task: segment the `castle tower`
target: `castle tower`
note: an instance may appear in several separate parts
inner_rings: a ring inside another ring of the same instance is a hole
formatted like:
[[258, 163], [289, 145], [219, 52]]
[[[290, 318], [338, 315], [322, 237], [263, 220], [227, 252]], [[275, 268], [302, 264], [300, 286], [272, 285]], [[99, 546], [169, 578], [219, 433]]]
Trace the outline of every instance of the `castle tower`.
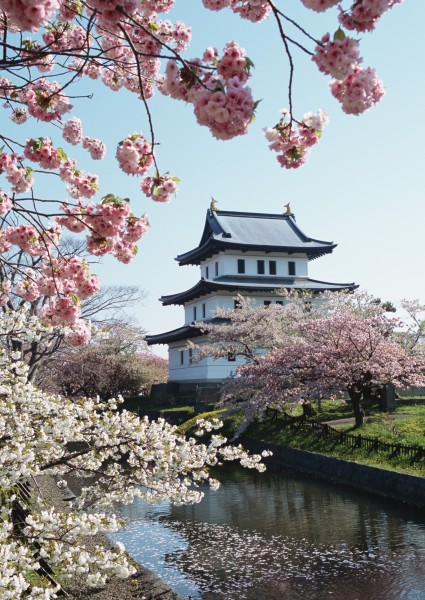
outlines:
[[227, 360], [208, 358], [198, 362], [192, 362], [192, 350], [187, 347], [187, 340], [194, 337], [199, 344], [207, 340], [206, 336], [195, 324], [201, 321], [206, 322], [213, 317], [214, 310], [218, 307], [231, 309], [235, 307], [235, 296], [239, 294], [253, 298], [256, 304], [283, 303], [282, 297], [276, 294], [277, 289], [296, 290], [306, 290], [314, 292], [352, 290], [358, 287], [355, 283], [334, 283], [315, 280], [308, 277], [308, 265], [310, 261], [332, 252], [336, 244], [311, 238], [299, 228], [288, 204], [284, 214], [271, 214], [225, 211], [217, 210], [214, 200], [207, 212], [203, 234], [197, 247], [176, 257], [180, 266], [197, 265], [200, 269], [200, 279], [193, 288], [159, 298], [163, 305], [180, 305], [184, 307], [185, 320], [183, 326], [171, 331], [145, 336], [149, 345], [169, 344], [169, 381], [184, 384], [186, 388], [202, 384], [214, 383], [229, 377], [240, 362], [230, 355]]

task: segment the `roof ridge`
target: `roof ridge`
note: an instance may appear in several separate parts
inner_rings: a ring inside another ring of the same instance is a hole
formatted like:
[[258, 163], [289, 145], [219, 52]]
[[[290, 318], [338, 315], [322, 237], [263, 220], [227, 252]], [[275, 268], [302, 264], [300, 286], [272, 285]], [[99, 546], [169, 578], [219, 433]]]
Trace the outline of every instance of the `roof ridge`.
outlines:
[[217, 215], [233, 216], [246, 217], [251, 217], [255, 218], [260, 217], [265, 218], [278, 219], [276, 218], [288, 220], [290, 217], [292, 221], [292, 215], [287, 215], [283, 213], [261, 213], [257, 212], [235, 211], [230, 211], [218, 210], [213, 212]]

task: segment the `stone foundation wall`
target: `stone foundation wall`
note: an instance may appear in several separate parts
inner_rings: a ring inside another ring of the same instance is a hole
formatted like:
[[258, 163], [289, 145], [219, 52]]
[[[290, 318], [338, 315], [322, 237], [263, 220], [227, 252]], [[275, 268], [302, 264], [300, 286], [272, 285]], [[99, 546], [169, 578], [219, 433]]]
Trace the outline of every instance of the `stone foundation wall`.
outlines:
[[425, 508], [425, 477], [421, 477], [399, 473], [313, 453], [245, 439], [244, 446], [254, 452], [260, 452], [265, 449], [273, 451], [273, 456], [265, 460], [266, 463], [293, 469], [308, 473], [323, 479], [353, 487], [399, 501], [412, 504], [420, 508]]

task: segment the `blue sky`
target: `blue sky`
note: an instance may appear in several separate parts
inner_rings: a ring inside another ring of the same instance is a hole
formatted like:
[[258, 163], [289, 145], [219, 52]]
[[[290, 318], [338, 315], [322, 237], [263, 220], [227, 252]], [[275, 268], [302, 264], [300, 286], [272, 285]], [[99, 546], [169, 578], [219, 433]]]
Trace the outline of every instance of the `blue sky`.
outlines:
[[[145, 304], [132, 312], [142, 326], [153, 334], [180, 326], [184, 321], [181, 307], [162, 307], [157, 298], [192, 287], [199, 278], [198, 267], [178, 267], [174, 257], [196, 246], [199, 242], [211, 196], [217, 200], [219, 209], [280, 213], [288, 200], [300, 227], [310, 236], [339, 243], [333, 254], [310, 263], [310, 276], [329, 281], [354, 281], [373, 295], [395, 302], [402, 297], [425, 299], [423, 268], [425, 254], [424, 161], [425, 53], [423, 47], [423, 24], [425, 20], [425, 1], [407, 0], [384, 16], [373, 34], [362, 34], [361, 50], [363, 65], [376, 67], [387, 92], [380, 104], [360, 117], [345, 115], [328, 90], [328, 78], [319, 73], [307, 55], [295, 52], [294, 104], [296, 117], [323, 107], [331, 119], [319, 144], [313, 149], [307, 164], [298, 170], [283, 170], [267, 147], [261, 130], [278, 122], [280, 109], [287, 106], [288, 65], [272, 19], [256, 25], [242, 20], [228, 11], [213, 13], [203, 9], [200, 0], [177, 0], [173, 20], [178, 18], [193, 26], [193, 42], [186, 57], [199, 56], [205, 47], [212, 45], [220, 49], [232, 38], [245, 48], [256, 66], [251, 82], [254, 97], [262, 100], [248, 135], [226, 142], [214, 140], [208, 130], [197, 126], [191, 106], [158, 95], [150, 102], [159, 145], [157, 153], [161, 170], [170, 171], [181, 179], [180, 190], [171, 204], [159, 205], [145, 198], [139, 190], [139, 181], [120, 172], [114, 158], [116, 142], [134, 131], [148, 131], [142, 103], [126, 92], [115, 94], [89, 81], [81, 85], [81, 90], [94, 91], [94, 100], [76, 100], [74, 114], [83, 118], [87, 135], [104, 138], [108, 146], [108, 157], [101, 163], [80, 162], [85, 170], [100, 173], [102, 195], [111, 192], [132, 198], [135, 213], [148, 212], [152, 228], [139, 245], [139, 254], [131, 265], [123, 266], [110, 257], [94, 269], [106, 284], [133, 284], [142, 286], [148, 294]], [[337, 28], [336, 9], [321, 15], [305, 10], [298, 0], [287, 0], [283, 5], [289, 14], [318, 37]], [[43, 134], [41, 125], [34, 128], [34, 133]], [[164, 355], [165, 347], [156, 347], [155, 351]]]

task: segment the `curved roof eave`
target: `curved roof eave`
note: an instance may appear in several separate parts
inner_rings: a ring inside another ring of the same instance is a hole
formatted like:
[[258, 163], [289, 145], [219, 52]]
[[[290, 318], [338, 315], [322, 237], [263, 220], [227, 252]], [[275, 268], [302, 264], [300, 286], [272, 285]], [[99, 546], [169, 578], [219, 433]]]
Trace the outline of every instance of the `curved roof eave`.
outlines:
[[345, 283], [326, 282], [309, 278], [292, 280], [288, 279], [265, 284], [257, 283], [244, 283], [243, 280], [222, 282], [202, 279], [194, 286], [188, 290], [178, 293], [161, 297], [160, 300], [164, 306], [171, 305], [183, 305], [193, 299], [203, 296], [212, 292], [221, 291], [248, 293], [260, 292], [271, 293], [280, 288], [290, 289], [309, 290], [313, 292], [353, 290], [357, 289], [359, 286], [353, 282]]
[[158, 334], [146, 335], [145, 339], [148, 345], [167, 344], [172, 342], [199, 336], [203, 334], [202, 330], [193, 324], [188, 324], [174, 330]]
[[199, 265], [204, 260], [223, 250], [230, 249], [237, 249], [243, 252], [254, 251], [269, 253], [274, 252], [281, 252], [287, 254], [292, 254], [297, 253], [306, 254], [309, 260], [313, 260], [331, 252], [337, 247], [337, 243], [331, 243], [327, 246], [313, 246], [309, 247], [303, 246], [280, 246], [270, 245], [248, 244], [243, 245], [227, 241], [217, 240], [211, 237], [205, 244], [178, 256], [174, 259], [179, 263], [179, 266], [192, 265]]
[[[228, 319], [217, 317], [213, 317], [199, 322], [193, 322], [176, 329], [158, 334], [146, 335], [145, 339], [148, 345], [163, 344], [167, 344], [175, 341], [184, 340], [189, 338], [201, 336], [205, 334], [209, 323], [220, 324], [228, 322]], [[198, 326], [197, 323], [201, 323]]]

